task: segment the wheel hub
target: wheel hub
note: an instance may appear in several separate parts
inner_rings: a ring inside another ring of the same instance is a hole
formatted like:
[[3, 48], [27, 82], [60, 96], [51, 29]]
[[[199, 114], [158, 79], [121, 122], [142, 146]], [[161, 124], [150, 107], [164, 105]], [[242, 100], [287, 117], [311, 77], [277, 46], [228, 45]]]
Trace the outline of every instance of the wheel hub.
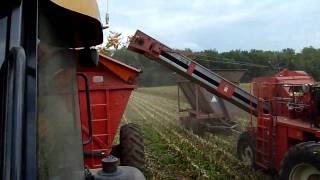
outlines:
[[254, 154], [252, 148], [250, 146], [246, 146], [248, 147], [245, 147], [242, 155], [242, 159], [246, 164], [251, 165], [252, 165], [253, 161], [253, 158]]
[[290, 174], [289, 179], [290, 180], [319, 180], [320, 178], [320, 171], [316, 168], [310, 164], [302, 163], [304, 164], [299, 164], [294, 167]]

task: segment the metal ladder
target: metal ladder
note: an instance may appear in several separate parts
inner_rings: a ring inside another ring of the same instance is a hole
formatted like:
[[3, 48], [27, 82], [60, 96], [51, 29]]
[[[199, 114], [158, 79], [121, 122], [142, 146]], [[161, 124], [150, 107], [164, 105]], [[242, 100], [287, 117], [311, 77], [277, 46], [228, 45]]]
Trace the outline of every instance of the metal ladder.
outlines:
[[272, 153], [273, 133], [273, 116], [270, 114], [262, 114], [257, 117], [256, 139], [256, 164], [267, 169], [272, 163]]

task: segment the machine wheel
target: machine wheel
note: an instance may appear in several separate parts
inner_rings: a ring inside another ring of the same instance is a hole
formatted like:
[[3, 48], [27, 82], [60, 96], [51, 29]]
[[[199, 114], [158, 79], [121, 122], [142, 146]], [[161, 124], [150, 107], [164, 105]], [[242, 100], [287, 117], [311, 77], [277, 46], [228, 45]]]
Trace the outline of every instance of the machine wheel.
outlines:
[[120, 151], [120, 164], [124, 166], [130, 166], [135, 167], [141, 171], [143, 174], [144, 172], [144, 142], [142, 133], [138, 125], [131, 123], [130, 123], [121, 127], [120, 132], [120, 143], [119, 147]]
[[253, 167], [255, 167], [255, 158], [256, 144], [256, 140], [255, 133], [253, 132], [247, 131], [240, 134], [237, 145], [237, 154], [239, 159], [245, 163]]
[[190, 130], [190, 118], [188, 117], [181, 117], [180, 120], [181, 125], [185, 128], [185, 129]]
[[279, 179], [282, 180], [319, 180], [320, 178], [320, 143], [310, 142], [306, 143], [304, 143], [298, 144], [290, 148], [288, 152], [286, 154], [282, 162], [282, 166], [279, 175]]
[[192, 117], [188, 117], [190, 118], [189, 121], [189, 129], [192, 130], [192, 133], [197, 135], [200, 136], [204, 136], [206, 131], [205, 127], [206, 126], [202, 124], [199, 120]]

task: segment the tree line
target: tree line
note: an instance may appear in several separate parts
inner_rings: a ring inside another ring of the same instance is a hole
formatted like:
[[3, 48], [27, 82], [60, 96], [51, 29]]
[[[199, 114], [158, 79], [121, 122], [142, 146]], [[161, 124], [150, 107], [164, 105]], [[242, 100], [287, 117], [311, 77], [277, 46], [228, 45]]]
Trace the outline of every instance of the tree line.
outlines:
[[[179, 50], [175, 50], [191, 58], [206, 67], [210, 69], [246, 69], [247, 71], [241, 81], [242, 82], [250, 82], [255, 77], [271, 75], [282, 69], [287, 68], [291, 70], [301, 70], [305, 71], [319, 81], [320, 79], [320, 49], [309, 46], [304, 48], [299, 52], [297, 52], [293, 49], [288, 48], [280, 51], [268, 51], [252, 49], [248, 51], [244, 50], [233, 50], [226, 52], [219, 52], [214, 49], [199, 51], [192, 51], [191, 49]], [[110, 55], [114, 58], [124, 62], [134, 67], [141, 69], [143, 72], [140, 76], [138, 83], [141, 86], [157, 86], [172, 85], [176, 83], [176, 74], [172, 71], [161, 65], [156, 62], [152, 61], [141, 55], [128, 51], [124, 46], [123, 48], [112, 50], [112, 51], [104, 49], [100, 52]]]

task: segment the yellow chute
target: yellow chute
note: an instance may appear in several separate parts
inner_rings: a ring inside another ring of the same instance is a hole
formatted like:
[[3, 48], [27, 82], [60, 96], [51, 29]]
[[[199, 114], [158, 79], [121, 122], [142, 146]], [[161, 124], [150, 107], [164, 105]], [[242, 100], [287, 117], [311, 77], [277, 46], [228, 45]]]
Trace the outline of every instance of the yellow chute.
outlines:
[[69, 10], [83, 14], [91, 17], [96, 19], [100, 21], [99, 9], [98, 8], [96, 0], [52, 0], [50, 1], [56, 4]]

